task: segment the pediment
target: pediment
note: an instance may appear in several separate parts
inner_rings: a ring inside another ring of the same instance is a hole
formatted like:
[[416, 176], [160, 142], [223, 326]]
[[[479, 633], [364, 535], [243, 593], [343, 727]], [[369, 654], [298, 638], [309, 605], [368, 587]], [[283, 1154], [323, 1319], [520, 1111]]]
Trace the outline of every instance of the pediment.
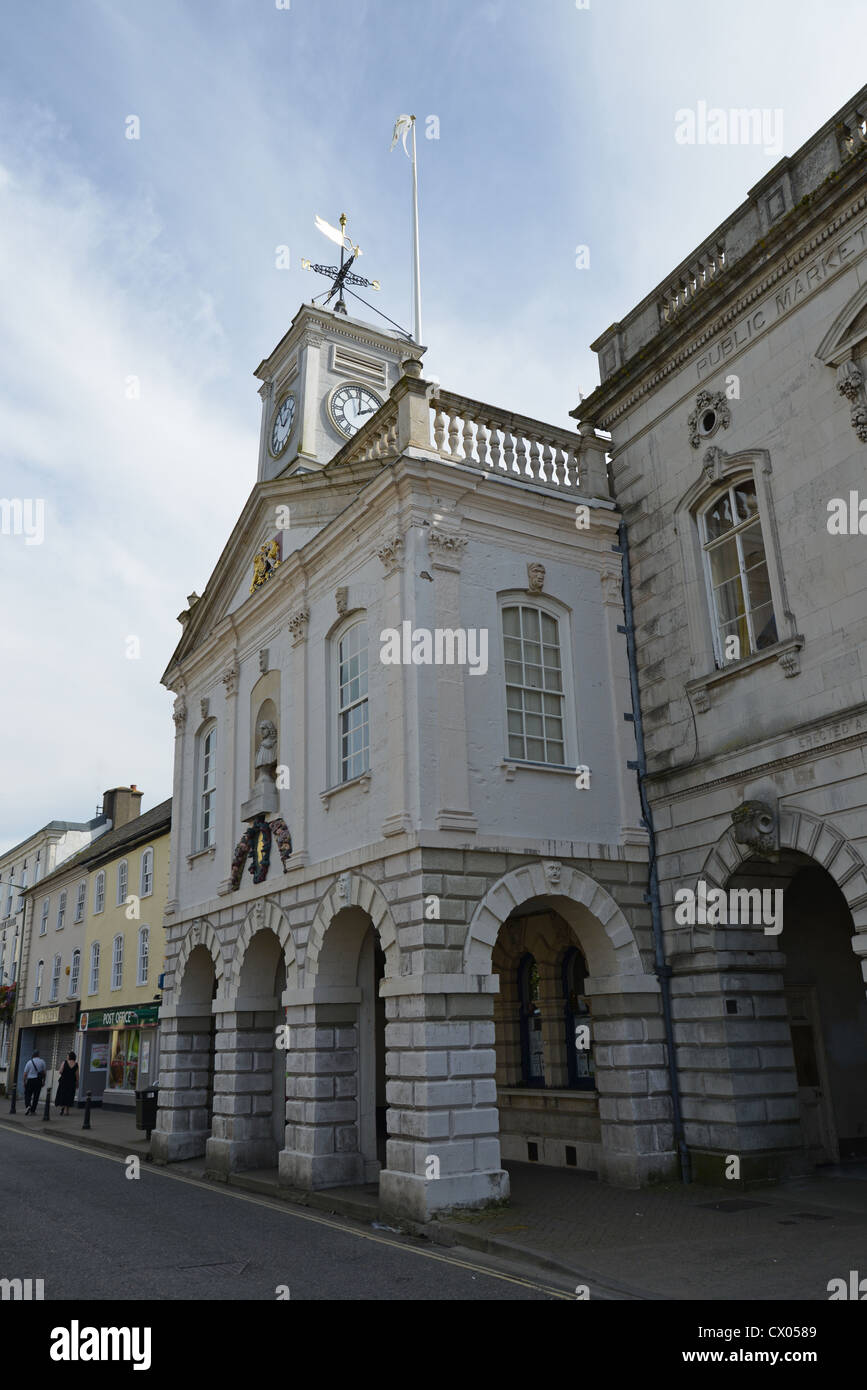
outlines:
[[863, 286], [850, 300], [835, 320], [831, 328], [823, 339], [816, 353], [818, 359], [830, 367], [838, 367], [848, 358], [862, 356], [867, 349], [867, 286]]

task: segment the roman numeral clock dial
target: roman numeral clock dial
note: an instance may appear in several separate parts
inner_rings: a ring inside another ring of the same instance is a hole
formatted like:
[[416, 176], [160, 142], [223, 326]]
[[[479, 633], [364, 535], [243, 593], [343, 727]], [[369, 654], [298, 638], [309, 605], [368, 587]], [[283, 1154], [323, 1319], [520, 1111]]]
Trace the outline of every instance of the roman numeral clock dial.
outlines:
[[328, 413], [335, 428], [348, 440], [384, 405], [382, 399], [374, 392], [365, 386], [355, 383], [345, 383], [334, 388], [328, 399]]
[[274, 415], [270, 437], [270, 451], [273, 457], [279, 457], [285, 448], [291, 434], [296, 411], [296, 401], [294, 395], [288, 394], [281, 402]]

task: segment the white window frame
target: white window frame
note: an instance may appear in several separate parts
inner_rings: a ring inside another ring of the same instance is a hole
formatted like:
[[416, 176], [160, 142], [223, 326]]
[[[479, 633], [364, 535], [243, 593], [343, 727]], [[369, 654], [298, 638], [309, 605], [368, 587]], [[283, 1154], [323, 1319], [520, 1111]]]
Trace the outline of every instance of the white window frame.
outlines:
[[[582, 763], [581, 748], [582, 744], [577, 717], [578, 700], [577, 679], [573, 656], [572, 633], [572, 612], [565, 604], [547, 595], [530, 594], [527, 590], [513, 590], [498, 594], [498, 606], [496, 640], [499, 647], [498, 666], [500, 680], [504, 762], [526, 768], [542, 768], [574, 775], [574, 769]], [[562, 682], [562, 712], [564, 739], [564, 764], [559, 764], [521, 758], [509, 753], [508, 707], [505, 656], [504, 609], [515, 606], [532, 607], [551, 618], [557, 623]]]
[[140, 867], [140, 891], [139, 896], [143, 898], [151, 896], [154, 890], [155, 854], [153, 847], [147, 846], [142, 853]]
[[[725, 639], [720, 630], [720, 620], [717, 611], [710, 556], [710, 551], [735, 541], [738, 564], [738, 576], [741, 587], [750, 650], [741, 654], [741, 658], [759, 655], [768, 648], [758, 648], [754, 627], [753, 611], [749, 606], [749, 589], [741, 539], [742, 533], [758, 524], [762, 541], [764, 564], [770, 578], [765, 530], [761, 515], [761, 498], [754, 479], [747, 473], [738, 478], [728, 481], [711, 493], [698, 510], [696, 517], [698, 525], [712, 638], [717, 666], [721, 669], [730, 663], [725, 659]], [[712, 541], [707, 540], [707, 513], [723, 497], [728, 495], [735, 516], [733, 494], [736, 488], [746, 482], [752, 482], [755, 491], [756, 511], [754, 515], [733, 525]], [[779, 624], [771, 587], [770, 600], [779, 642]]]
[[83, 880], [77, 885], [76, 894], [76, 902], [73, 919], [74, 923], [78, 923], [83, 920], [86, 910], [87, 882]]
[[[331, 673], [333, 696], [333, 724], [335, 745], [332, 769], [332, 786], [340, 786], [365, 776], [370, 773], [372, 738], [371, 740], [370, 634], [366, 611], [361, 610], [349, 616], [336, 630], [331, 637], [332, 660]], [[367, 663], [365, 670], [366, 680], [364, 694], [343, 706], [341, 702], [341, 646], [353, 631], [363, 627], [366, 640], [359, 650], [366, 649]], [[362, 705], [366, 705], [366, 741], [364, 747], [364, 766], [359, 770], [345, 773], [343, 753], [343, 715]]]
[[[216, 720], [211, 720], [200, 729], [197, 736], [195, 765], [196, 783], [196, 809], [194, 853], [212, 849], [216, 844], [217, 783], [218, 777], [217, 754], [218, 728]], [[208, 759], [207, 780], [205, 766], [206, 758]], [[210, 752], [206, 751], [211, 740]]]
[[123, 972], [124, 938], [123, 933], [117, 933], [113, 939], [112, 948], [111, 987], [112, 992], [123, 988]]
[[64, 930], [67, 904], [67, 890], [63, 889], [60, 893], [58, 903], [58, 908], [56, 922], [56, 931]]
[[93, 911], [95, 915], [103, 912], [105, 907], [105, 898], [106, 876], [104, 870], [100, 870], [95, 879], [94, 888], [94, 906]]
[[44, 899], [42, 903], [40, 922], [39, 935], [43, 936], [47, 934], [47, 926], [50, 913], [50, 897]]
[[33, 999], [34, 1004], [39, 1004], [43, 981], [44, 967], [44, 961], [40, 960], [37, 964], [35, 983], [35, 987]]
[[70, 976], [68, 995], [71, 997], [78, 995], [80, 975], [81, 949], [77, 948], [72, 953], [71, 961]]
[[128, 861], [125, 859], [118, 862], [116, 872], [116, 906], [122, 906], [126, 901], [128, 892], [129, 870]]
[[58, 953], [53, 957], [52, 970], [49, 991], [49, 1002], [56, 1002], [58, 997], [60, 978], [62, 967], [62, 956]]
[[89, 974], [89, 987], [88, 992], [90, 995], [97, 994], [99, 990], [100, 955], [101, 954], [100, 943], [97, 941], [91, 943]]
[[137, 986], [143, 986], [148, 983], [149, 965], [149, 927], [143, 924], [139, 929], [137, 944], [137, 975], [136, 982]]

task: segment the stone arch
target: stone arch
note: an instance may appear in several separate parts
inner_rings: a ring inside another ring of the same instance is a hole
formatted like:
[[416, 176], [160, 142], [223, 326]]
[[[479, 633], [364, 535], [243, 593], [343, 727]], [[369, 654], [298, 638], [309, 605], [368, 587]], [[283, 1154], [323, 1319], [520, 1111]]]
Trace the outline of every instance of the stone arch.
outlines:
[[[589, 948], [585, 953], [591, 975], [643, 975], [645, 970], [633, 931], [622, 911], [610, 894], [591, 877], [567, 865], [534, 862], [505, 874], [489, 889], [473, 914], [464, 948], [463, 967], [466, 974], [489, 975], [492, 969], [492, 952], [501, 926], [513, 910], [529, 900], [543, 897], [573, 925], [568, 905], [583, 908], [603, 929], [607, 951], [595, 950], [596, 962], [592, 961]], [[600, 959], [601, 954], [608, 956], [604, 964]]]
[[285, 962], [287, 988], [295, 988], [297, 984], [297, 969], [294, 939], [287, 917], [277, 904], [268, 899], [261, 899], [252, 906], [245, 919], [234, 946], [232, 961], [227, 974], [225, 997], [230, 998], [237, 993], [241, 970], [248, 947], [255, 935], [264, 930], [270, 930], [278, 938]]
[[214, 965], [219, 996], [222, 987], [224, 974], [224, 963], [219, 938], [213, 925], [206, 918], [194, 920], [181, 943], [180, 949], [173, 966], [173, 998], [176, 1003], [179, 999], [181, 987], [188, 960], [193, 950], [202, 945], [208, 950]]
[[310, 929], [305, 960], [305, 985], [312, 986], [316, 981], [324, 937], [330, 922], [343, 908], [358, 907], [370, 917], [386, 959], [386, 978], [397, 975], [397, 945], [396, 930], [387, 901], [378, 886], [363, 875], [346, 871], [340, 875], [322, 897], [317, 907]]
[[[779, 810], [779, 846], [805, 855], [824, 868], [843, 893], [849, 907], [856, 933], [867, 933], [867, 868], [862, 857], [843, 833], [831, 822], [804, 809], [788, 806]], [[698, 878], [703, 878], [714, 887], [725, 888], [727, 881], [746, 860], [754, 856], [754, 848], [736, 841], [734, 826], [730, 826], [720, 837], [708, 855]], [[864, 948], [858, 954], [867, 956], [867, 941]]]

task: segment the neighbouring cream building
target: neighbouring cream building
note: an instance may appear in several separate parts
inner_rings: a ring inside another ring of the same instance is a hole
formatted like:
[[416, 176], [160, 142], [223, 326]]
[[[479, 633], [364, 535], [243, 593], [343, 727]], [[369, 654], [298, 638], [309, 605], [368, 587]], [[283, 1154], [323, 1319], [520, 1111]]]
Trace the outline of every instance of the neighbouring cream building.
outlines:
[[101, 812], [89, 821], [79, 822], [52, 821], [0, 856], [0, 1085], [10, 1085], [15, 1065], [15, 1005], [24, 1006], [20, 986], [22, 954], [25, 932], [26, 889], [39, 883], [65, 861], [111, 827], [108, 818]]
[[163, 959], [163, 916], [166, 898], [171, 800], [140, 814], [142, 792], [134, 786], [109, 789], [104, 795], [98, 837], [32, 884], [25, 894], [20, 980], [11, 1052], [17, 1059], [17, 1088], [23, 1096], [23, 1069], [34, 1048], [38, 1048], [53, 1082], [68, 1050], [76, 1051], [80, 1072], [80, 1101], [89, 1090], [94, 1100], [120, 1108], [133, 1105], [135, 1088], [155, 1083], [158, 1065], [158, 979]]
[[[695, 1173], [721, 1178], [730, 1154], [741, 1158], [743, 1175], [758, 1178], [867, 1156], [867, 766], [867, 135], [867, 87], [796, 152], [775, 165], [727, 220], [639, 305], [597, 340], [602, 385], [572, 413], [611, 436], [614, 490], [628, 533], [649, 798], [655, 830], [684, 1133]], [[684, 892], [779, 891], [784, 912], [776, 925], [677, 919]], [[707, 149], [705, 171], [719, 152]]]
[[312, 1188], [377, 1181], [384, 1209], [421, 1221], [439, 1209], [507, 1196], [506, 1159], [575, 1167], [625, 1185], [676, 1174], [660, 1001], [646, 900], [647, 840], [638, 805], [615, 508], [608, 491], [605, 444], [590, 427], [568, 431], [451, 393], [424, 378], [420, 346], [338, 312], [305, 305], [258, 372], [263, 405], [257, 481], [202, 597], [192, 595], [164, 682], [175, 694], [175, 762], [159, 1119], [152, 1150], [161, 1162], [205, 1154], [212, 1174], [272, 1167], [286, 1186]]

